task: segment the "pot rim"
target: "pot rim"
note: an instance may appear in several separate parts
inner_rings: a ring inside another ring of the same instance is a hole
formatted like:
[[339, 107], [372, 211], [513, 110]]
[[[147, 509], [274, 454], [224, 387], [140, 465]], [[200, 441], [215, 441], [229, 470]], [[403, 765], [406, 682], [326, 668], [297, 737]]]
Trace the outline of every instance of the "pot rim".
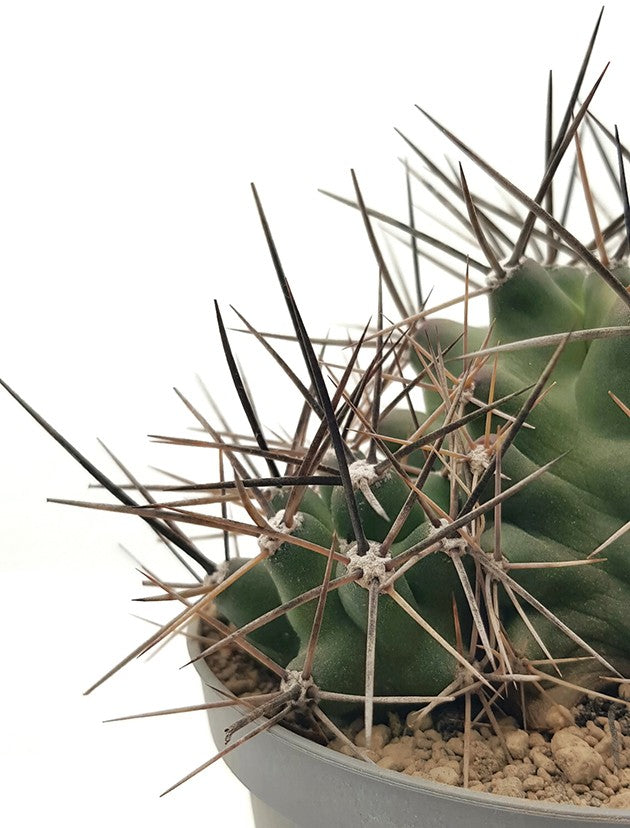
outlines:
[[[514, 813], [528, 813], [551, 817], [574, 818], [577, 822], [587, 819], [609, 825], [630, 825], [630, 810], [541, 802], [475, 791], [408, 776], [402, 773], [377, 767], [318, 744], [276, 723], [264, 733], [288, 747], [313, 754], [322, 761], [363, 778], [365, 783], [372, 779], [384, 780], [394, 788], [401, 788], [409, 792], [423, 790], [437, 797], [450, 800], [455, 799], [476, 807], [498, 809]], [[219, 687], [229, 695], [230, 691], [213, 673], [205, 659], [200, 659], [193, 662], [202, 681], [210, 687]], [[190, 627], [191, 636], [186, 639], [191, 660], [196, 659], [201, 652], [200, 642], [196, 639], [202, 619], [196, 616]], [[236, 705], [233, 710], [240, 709]]]

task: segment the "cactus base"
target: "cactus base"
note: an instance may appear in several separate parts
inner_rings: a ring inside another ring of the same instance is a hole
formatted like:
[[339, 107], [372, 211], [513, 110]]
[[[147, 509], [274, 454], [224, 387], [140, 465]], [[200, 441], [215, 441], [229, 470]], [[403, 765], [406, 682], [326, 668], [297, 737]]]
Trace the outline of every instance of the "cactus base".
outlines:
[[[605, 826], [630, 825], [630, 813], [604, 808], [599, 809], [538, 803], [453, 788], [372, 767], [316, 744], [279, 726], [275, 726], [226, 756], [225, 761], [236, 776], [250, 791], [257, 828], [319, 828], [323, 825], [363, 828], [368, 825], [380, 828], [471, 828], [504, 828], [508, 824], [514, 828], [601, 828]], [[217, 747], [222, 746], [224, 731], [242, 714], [234, 709], [224, 708], [209, 711], [210, 728]], [[206, 702], [210, 703], [225, 698], [212, 688], [221, 685], [204, 660], [195, 663], [202, 682]], [[188, 645], [191, 658], [200, 655], [199, 643], [191, 638]]]

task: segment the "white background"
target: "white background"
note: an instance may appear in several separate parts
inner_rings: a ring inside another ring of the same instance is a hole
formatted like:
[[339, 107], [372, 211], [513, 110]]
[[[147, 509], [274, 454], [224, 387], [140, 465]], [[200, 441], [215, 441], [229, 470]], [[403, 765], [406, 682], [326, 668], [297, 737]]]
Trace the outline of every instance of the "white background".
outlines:
[[[0, 374], [78, 446], [116, 477], [94, 438], [101, 437], [144, 479], [156, 479], [150, 464], [211, 477], [209, 460], [150, 443], [146, 433], [187, 434], [190, 418], [171, 390], [174, 385], [202, 404], [194, 373], [202, 374], [238, 427], [243, 427], [215, 332], [211, 300], [234, 304], [261, 329], [289, 330], [251, 198], [249, 181], [257, 181], [285, 266], [310, 330], [317, 335], [342, 322], [364, 323], [374, 308], [377, 270], [358, 214], [321, 196], [317, 186], [351, 195], [350, 168], [356, 169], [367, 203], [405, 218], [404, 177], [397, 157], [406, 151], [391, 127], [398, 126], [440, 159], [448, 148], [412, 105], [419, 102], [452, 127], [522, 187], [533, 193], [542, 169], [544, 103], [548, 69], [554, 67], [558, 101], [566, 99], [598, 10], [596, 3], [552, 2], [314, 2], [34, 2], [0, 4], [0, 255], [1, 259]], [[148, 634], [129, 600], [141, 593], [140, 576], [118, 546], [122, 542], [153, 569], [176, 575], [147, 528], [128, 518], [46, 504], [46, 497], [98, 498], [84, 472], [2, 391], [0, 398], [2, 629], [0, 774], [5, 825], [30, 827], [51, 819], [67, 826], [208, 824], [249, 827], [246, 793], [222, 766], [216, 766], [162, 800], [158, 794], [213, 752], [203, 713], [103, 726], [109, 716], [202, 701], [196, 673], [177, 669], [185, 660], [183, 641], [146, 663], [135, 663], [87, 699], [81, 691]], [[613, 63], [593, 109], [630, 139], [628, 13], [626, 0], [612, 0], [607, 7], [587, 86], [610, 58]], [[239, 334], [233, 334], [265, 425], [293, 424], [295, 397], [272, 363]], [[458, 290], [454, 282], [426, 268], [425, 287], [435, 286], [435, 298]], [[484, 183], [467, 162], [470, 181]]]

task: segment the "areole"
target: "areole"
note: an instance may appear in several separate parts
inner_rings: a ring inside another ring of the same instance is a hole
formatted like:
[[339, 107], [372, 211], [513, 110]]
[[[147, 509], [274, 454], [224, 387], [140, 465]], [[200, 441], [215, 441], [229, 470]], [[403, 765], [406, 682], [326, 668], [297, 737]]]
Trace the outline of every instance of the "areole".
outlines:
[[[314, 743], [277, 724], [226, 755], [225, 762], [250, 792], [256, 828], [366, 828], [463, 828], [561, 828], [601, 828], [608, 826], [630, 825], [630, 813], [612, 809], [554, 805], [486, 794], [414, 779], [399, 773], [378, 769]], [[234, 708], [220, 708], [209, 711], [210, 730], [218, 750], [223, 747], [224, 732], [242, 713]], [[222, 686], [203, 658], [194, 662], [203, 684], [206, 703], [221, 701], [226, 697], [213, 688]], [[202, 650], [199, 641], [191, 636], [188, 646], [191, 659], [196, 659]], [[200, 622], [195, 622], [191, 632], [197, 631]]]

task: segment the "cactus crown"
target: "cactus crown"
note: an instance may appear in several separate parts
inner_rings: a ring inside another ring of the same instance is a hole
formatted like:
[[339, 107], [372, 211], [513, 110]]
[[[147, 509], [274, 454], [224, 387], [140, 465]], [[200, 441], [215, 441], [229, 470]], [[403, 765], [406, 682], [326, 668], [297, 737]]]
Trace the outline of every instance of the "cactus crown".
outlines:
[[[468, 718], [474, 705], [493, 721], [494, 702], [514, 696], [523, 703], [528, 693], [602, 694], [604, 685], [630, 675], [630, 554], [628, 464], [630, 441], [630, 411], [622, 399], [630, 387], [630, 271], [626, 265], [630, 220], [623, 161], [629, 154], [618, 138], [587, 112], [600, 79], [578, 108], [578, 98], [594, 40], [593, 35], [558, 133], [554, 137], [549, 114], [546, 170], [535, 198], [526, 196], [429, 115], [430, 120], [513, 198], [514, 210], [506, 210], [470, 192], [464, 173], [445, 173], [406, 137], [405, 142], [454, 200], [448, 206], [478, 243], [479, 258], [469, 256], [415, 229], [409, 194], [409, 218], [405, 223], [366, 207], [354, 172], [355, 199], [334, 198], [359, 209], [380, 273], [377, 323], [352, 343], [348, 364], [329, 386], [283, 269], [258, 194], [253, 194], [308, 378], [305, 383], [281, 358], [269, 340], [241, 317], [247, 329], [284, 369], [304, 403], [291, 441], [267, 441], [233, 353], [220, 311], [215, 310], [225, 354], [254, 439], [218, 432], [188, 400], [181, 398], [234, 473], [213, 483], [171, 486], [175, 501], [157, 505], [146, 488], [129, 479], [149, 503], [141, 505], [82, 456], [15, 393], [5, 386], [122, 504], [103, 507], [140, 515], [172, 548], [182, 551], [207, 572], [204, 582], [183, 591], [161, 583], [165, 597], [184, 603], [183, 612], [144, 643], [148, 649], [199, 615], [222, 637], [204, 655], [232, 642], [277, 674], [281, 686], [233, 728], [267, 714], [265, 727], [297, 709], [309, 709], [324, 729], [341, 736], [337, 723], [346, 715], [364, 714], [368, 741], [374, 718], [390, 707], [419, 707], [426, 713], [447, 701], [464, 698]], [[575, 144], [577, 173], [593, 215], [594, 241], [582, 244], [553, 214], [553, 174]], [[417, 268], [421, 245], [439, 249], [450, 261], [442, 266], [462, 280], [463, 324], [435, 317], [440, 308], [425, 307]], [[599, 227], [578, 140], [587, 125], [610, 169], [609, 140], [618, 166], [619, 215], [604, 228]], [[413, 302], [392, 276], [373, 233], [375, 221], [404, 231], [412, 248], [417, 297]], [[183, 532], [186, 525], [213, 527], [225, 534], [225, 562], [217, 568]], [[487, 330], [470, 326], [466, 318], [469, 299], [487, 293], [492, 323]], [[232, 556], [228, 536], [255, 536], [259, 554], [249, 559]], [[386, 288], [402, 320], [385, 326], [381, 289]], [[226, 503], [239, 504], [248, 517], [228, 518]], [[426, 410], [418, 413], [410, 401], [421, 388]], [[267, 475], [256, 472], [252, 458], [265, 460]], [[200, 510], [206, 504], [219, 504], [221, 516]], [[407, 166], [408, 192], [413, 178], [426, 179]]]

